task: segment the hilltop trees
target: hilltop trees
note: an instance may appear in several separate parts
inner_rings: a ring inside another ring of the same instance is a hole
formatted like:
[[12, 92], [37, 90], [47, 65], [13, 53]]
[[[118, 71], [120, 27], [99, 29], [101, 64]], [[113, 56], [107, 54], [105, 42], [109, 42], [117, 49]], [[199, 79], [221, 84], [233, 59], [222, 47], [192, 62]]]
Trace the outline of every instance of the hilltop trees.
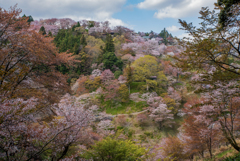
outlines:
[[30, 23], [33, 21], [34, 21], [31, 15], [30, 16], [26, 16], [25, 14], [21, 17], [24, 18], [28, 18], [27, 22]]
[[167, 38], [172, 37], [170, 38], [174, 37], [164, 28], [159, 34], [159, 36], [163, 38], [163, 41], [165, 45], [169, 42], [168, 41]]

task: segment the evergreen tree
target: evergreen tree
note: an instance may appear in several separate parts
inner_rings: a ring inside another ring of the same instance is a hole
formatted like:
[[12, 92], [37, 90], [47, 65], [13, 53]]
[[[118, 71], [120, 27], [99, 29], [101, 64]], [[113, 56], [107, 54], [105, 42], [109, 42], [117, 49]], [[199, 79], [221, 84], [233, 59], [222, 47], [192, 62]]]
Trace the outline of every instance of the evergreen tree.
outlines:
[[115, 49], [112, 37], [109, 33], [106, 38], [105, 50], [104, 48], [105, 52], [115, 52]]
[[51, 37], [53, 36], [51, 32], [52, 31], [49, 31], [48, 36]]
[[231, 20], [232, 13], [231, 12], [231, 7], [237, 4], [238, 2], [239, 4], [239, 0], [218, 0], [217, 5], [218, 5], [222, 7], [218, 16], [219, 18], [219, 23], [223, 29], [224, 26], [225, 28], [228, 23], [230, 19]]
[[91, 27], [94, 27], [94, 21], [90, 21], [89, 20], [88, 25], [89, 30]]
[[98, 64], [102, 63], [103, 62], [103, 58], [104, 50], [102, 46], [100, 46], [101, 52], [98, 56], [97, 60]]
[[28, 21], [27, 22], [31, 23], [33, 20], [34, 22], [34, 20], [31, 15], [29, 16], [28, 17]]
[[42, 26], [39, 31], [40, 34], [45, 35], [46, 35], [46, 32], [44, 26]]
[[77, 43], [75, 43], [73, 49], [73, 53], [75, 54], [79, 54], [79, 44]]
[[80, 44], [84, 46], [84, 48], [87, 44], [86, 39], [84, 36], [84, 35], [82, 35], [80, 40]]
[[70, 35], [69, 35], [67, 39], [68, 39], [67, 48], [68, 49], [70, 49], [71, 53], [74, 46], [74, 38], [72, 34]]
[[171, 33], [170, 33], [164, 28], [159, 34], [159, 36], [163, 38], [163, 41], [165, 45], [168, 43], [167, 38], [169, 37], [173, 37]]
[[78, 21], [76, 27], [80, 27], [80, 23]]
[[64, 38], [61, 42], [60, 46], [59, 47], [59, 52], [66, 52], [67, 50], [68, 39], [66, 38]]
[[106, 52], [108, 53], [104, 53], [103, 56], [103, 62], [105, 69], [109, 69], [114, 72], [115, 71], [114, 66], [118, 67], [121, 71], [122, 69], [123, 64], [122, 60], [118, 59], [114, 53], [115, 52]]

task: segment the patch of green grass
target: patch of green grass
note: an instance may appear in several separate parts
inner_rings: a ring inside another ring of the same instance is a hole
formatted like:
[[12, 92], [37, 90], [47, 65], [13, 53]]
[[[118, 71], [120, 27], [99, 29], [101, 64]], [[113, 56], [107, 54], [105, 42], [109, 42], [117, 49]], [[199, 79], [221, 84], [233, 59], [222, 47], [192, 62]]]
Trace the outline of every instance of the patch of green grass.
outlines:
[[223, 157], [228, 153], [233, 151], [233, 149], [229, 149], [231, 150], [227, 150], [223, 152], [216, 155], [217, 158], [222, 158]]
[[134, 93], [141, 92], [141, 89], [143, 85], [146, 85], [146, 82], [131, 82], [130, 85], [130, 93]]
[[114, 105], [110, 103], [112, 102], [110, 101], [103, 102], [104, 109], [106, 110], [106, 113], [114, 115], [121, 114], [127, 114], [137, 112], [143, 111], [143, 108], [148, 106], [146, 101], [139, 102], [135, 102], [131, 100], [130, 101], [123, 103], [118, 103]]
[[239, 161], [240, 159], [240, 153], [239, 153], [234, 156], [226, 158], [224, 161]]

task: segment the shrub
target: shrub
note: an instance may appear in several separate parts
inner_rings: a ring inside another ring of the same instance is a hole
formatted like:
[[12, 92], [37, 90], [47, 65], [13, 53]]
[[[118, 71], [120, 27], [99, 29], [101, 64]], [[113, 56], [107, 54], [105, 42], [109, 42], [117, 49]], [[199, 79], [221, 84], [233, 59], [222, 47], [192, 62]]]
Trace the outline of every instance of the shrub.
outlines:
[[121, 74], [122, 76], [123, 72], [118, 70], [119, 71], [115, 71], [114, 74], [115, 78], [118, 79]]
[[134, 144], [132, 141], [128, 140], [119, 139], [110, 137], [108, 137], [104, 139], [96, 143], [96, 144], [92, 146], [91, 150], [87, 151], [86, 155], [84, 156], [88, 159], [92, 159], [96, 161], [113, 160], [129, 161], [144, 160], [144, 158], [142, 158], [146, 153], [147, 152], [145, 148], [139, 146]]

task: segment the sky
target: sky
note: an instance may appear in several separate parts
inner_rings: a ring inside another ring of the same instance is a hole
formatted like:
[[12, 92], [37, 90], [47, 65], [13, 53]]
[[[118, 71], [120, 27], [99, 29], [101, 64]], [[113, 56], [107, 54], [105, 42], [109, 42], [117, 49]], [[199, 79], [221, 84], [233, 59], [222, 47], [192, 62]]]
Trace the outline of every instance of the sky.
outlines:
[[213, 10], [214, 4], [218, 0], [0, 0], [0, 7], [8, 10], [12, 6], [16, 5], [17, 3], [17, 7], [22, 9], [22, 14], [31, 15], [34, 20], [44, 19], [51, 18], [70, 18], [76, 21], [82, 20], [84, 19], [88, 20], [101, 21], [99, 22], [108, 20], [111, 24], [113, 26], [121, 25], [132, 29], [136, 32], [148, 32], [152, 31], [159, 33], [165, 28], [174, 36], [181, 38], [188, 35], [184, 31], [179, 29], [182, 26], [178, 23], [178, 19], [186, 20], [188, 23], [192, 22], [196, 27], [201, 22], [198, 18], [201, 7], [208, 7]]

